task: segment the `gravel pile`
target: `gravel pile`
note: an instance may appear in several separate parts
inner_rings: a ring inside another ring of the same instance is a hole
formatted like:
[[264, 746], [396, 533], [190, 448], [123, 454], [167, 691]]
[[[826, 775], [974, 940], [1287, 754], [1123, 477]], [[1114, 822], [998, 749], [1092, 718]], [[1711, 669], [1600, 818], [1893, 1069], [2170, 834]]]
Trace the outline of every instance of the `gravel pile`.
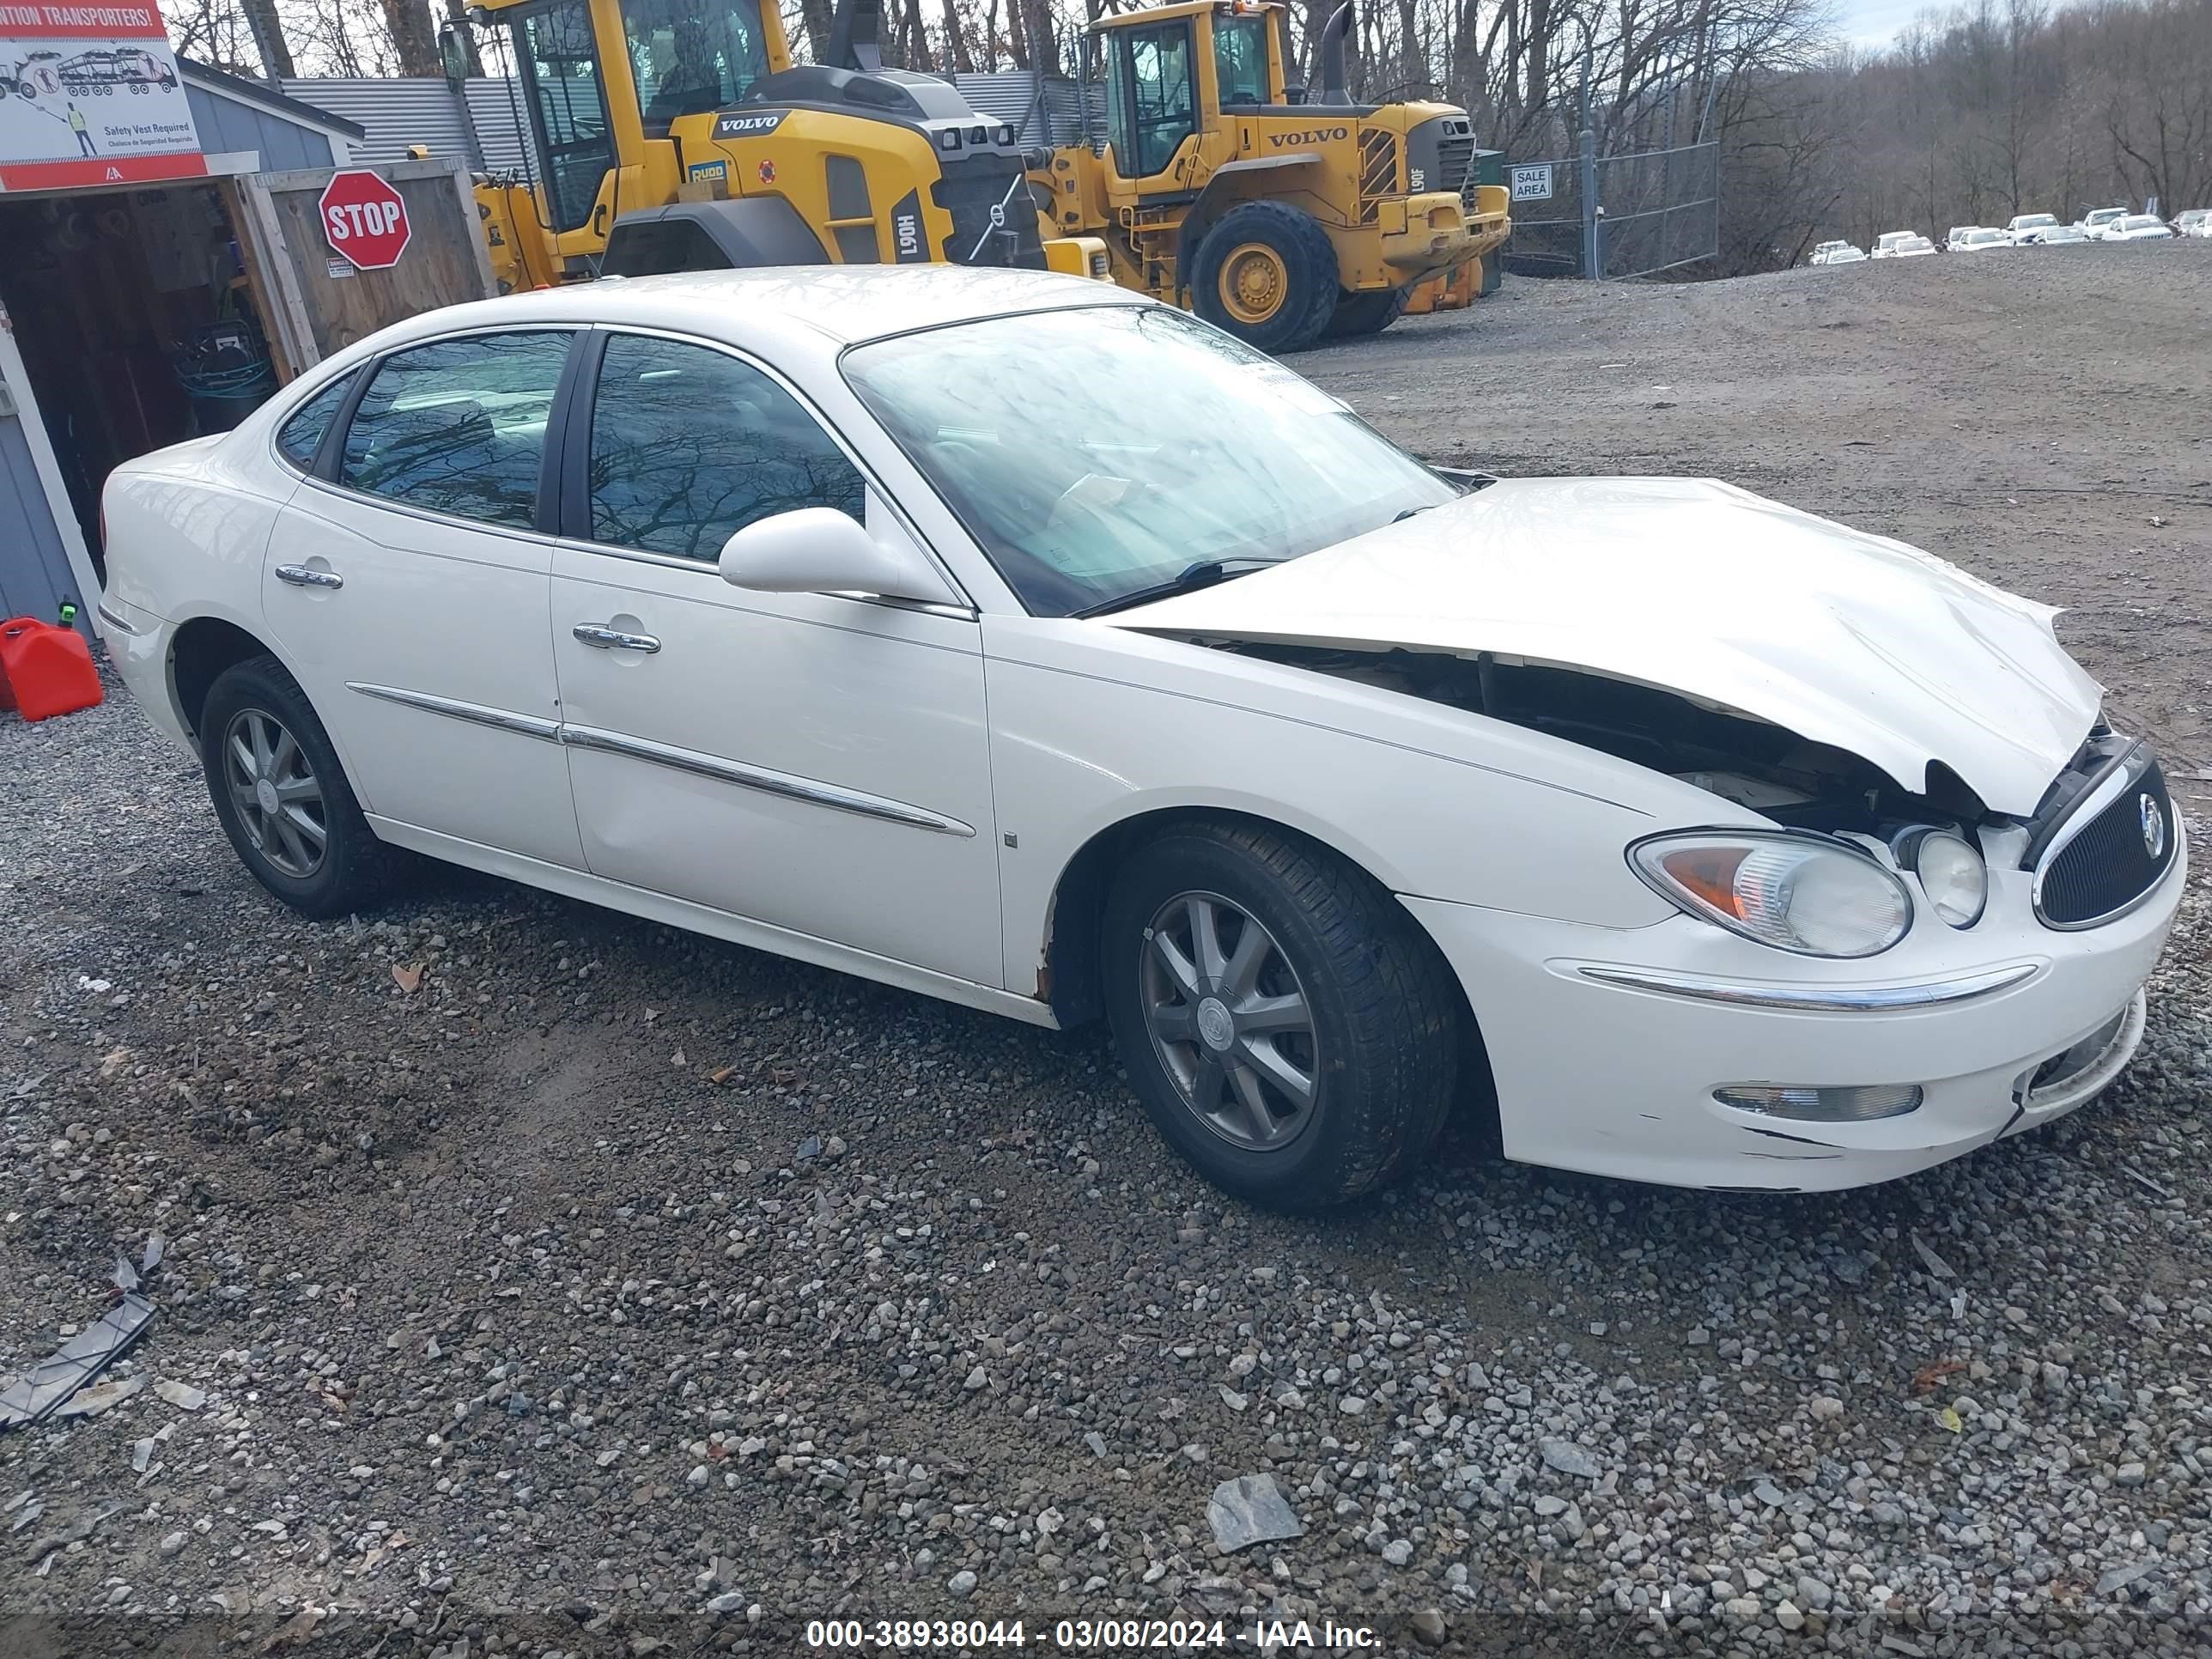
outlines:
[[384, 915], [315, 927], [276, 908], [231, 859], [188, 762], [117, 696], [105, 708], [39, 727], [0, 720], [0, 1374], [35, 1363], [109, 1305], [112, 1259], [164, 1235], [152, 1332], [100, 1385], [99, 1411], [0, 1436], [0, 1649], [59, 1657], [169, 1641], [169, 1650], [416, 1655], [798, 1652], [816, 1618], [1021, 1620], [1033, 1644], [1064, 1616], [1368, 1626], [1388, 1652], [2030, 1655], [2212, 1650], [2212, 1187], [2201, 1146], [2212, 1044], [2203, 964], [2212, 932], [2202, 877], [2155, 986], [2144, 1054], [2101, 1106], [1947, 1168], [1868, 1193], [1771, 1199], [1647, 1190], [1494, 1164], [1461, 1131], [1417, 1183], [1353, 1214], [1292, 1221], [1228, 1205], [1162, 1151], [1096, 1033], [1046, 1034], [471, 877], [436, 872]]

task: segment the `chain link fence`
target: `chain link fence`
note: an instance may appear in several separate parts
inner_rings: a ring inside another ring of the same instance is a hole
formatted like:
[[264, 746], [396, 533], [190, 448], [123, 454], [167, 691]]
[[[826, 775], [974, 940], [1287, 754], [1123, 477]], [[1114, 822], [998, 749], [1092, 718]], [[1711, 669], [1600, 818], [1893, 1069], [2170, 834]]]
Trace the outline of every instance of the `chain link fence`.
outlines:
[[1608, 279], [1655, 275], [1716, 257], [1719, 247], [1719, 146], [1716, 140], [1701, 143], [1596, 159], [1599, 204], [1597, 270]]
[[1719, 146], [1716, 140], [1698, 143], [1606, 155], [1589, 155], [1507, 164], [1506, 173], [1512, 195], [1513, 234], [1504, 253], [1504, 268], [1514, 274], [1539, 276], [1586, 276], [1620, 278], [1655, 275], [1716, 257], [1719, 247]]

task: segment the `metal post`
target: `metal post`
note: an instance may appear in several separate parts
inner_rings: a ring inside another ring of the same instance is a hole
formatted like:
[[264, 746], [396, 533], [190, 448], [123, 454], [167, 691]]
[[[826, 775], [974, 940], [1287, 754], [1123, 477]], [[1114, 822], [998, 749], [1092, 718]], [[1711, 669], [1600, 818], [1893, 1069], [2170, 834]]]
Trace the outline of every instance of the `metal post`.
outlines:
[[1601, 276], [1601, 231], [1595, 132], [1586, 125], [1579, 134], [1580, 191], [1582, 198], [1583, 276], [1595, 281]]

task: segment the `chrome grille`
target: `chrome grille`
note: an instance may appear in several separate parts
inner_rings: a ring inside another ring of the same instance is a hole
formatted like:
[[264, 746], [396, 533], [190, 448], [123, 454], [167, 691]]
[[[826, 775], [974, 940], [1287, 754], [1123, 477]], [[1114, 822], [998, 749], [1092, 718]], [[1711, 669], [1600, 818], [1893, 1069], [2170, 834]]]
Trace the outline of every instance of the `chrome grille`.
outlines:
[[2037, 915], [2047, 927], [2077, 930], [2113, 919], [2133, 908], [2164, 877], [2177, 854], [2180, 830], [2159, 763], [2140, 745], [2118, 762], [2111, 781], [2100, 784], [2080, 797], [2081, 807], [2061, 825], [2037, 866], [2034, 896]]

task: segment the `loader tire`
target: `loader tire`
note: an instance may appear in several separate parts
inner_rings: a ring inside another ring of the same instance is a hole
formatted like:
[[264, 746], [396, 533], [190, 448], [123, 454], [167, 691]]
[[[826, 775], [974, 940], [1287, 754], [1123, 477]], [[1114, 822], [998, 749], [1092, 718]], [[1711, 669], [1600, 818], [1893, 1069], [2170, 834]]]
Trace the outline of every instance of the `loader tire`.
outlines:
[[1328, 338], [1347, 338], [1370, 336], [1382, 331], [1403, 313], [1409, 289], [1403, 287], [1340, 296], [1325, 331]]
[[1278, 355], [1305, 349], [1320, 340], [1336, 307], [1340, 283], [1334, 249], [1320, 222], [1296, 207], [1272, 201], [1252, 201], [1233, 207], [1206, 232], [1197, 250], [1190, 292], [1197, 314], [1259, 349]]

